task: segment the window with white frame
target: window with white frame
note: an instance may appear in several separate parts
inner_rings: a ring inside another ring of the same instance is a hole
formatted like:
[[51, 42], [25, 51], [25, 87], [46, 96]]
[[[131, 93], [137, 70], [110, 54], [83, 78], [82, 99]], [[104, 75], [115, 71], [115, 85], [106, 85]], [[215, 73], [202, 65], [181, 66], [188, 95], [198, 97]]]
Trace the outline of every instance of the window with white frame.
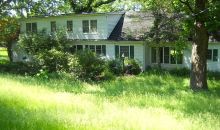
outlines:
[[96, 53], [97, 54], [105, 56], [106, 54], [106, 45], [85, 45], [85, 48], [91, 50], [91, 51]]
[[70, 19], [68, 22], [67, 20], [67, 31], [73, 31], [73, 23]]
[[208, 49], [207, 56], [207, 60], [212, 61], [218, 61], [218, 49]]
[[83, 20], [82, 23], [82, 27], [83, 33], [96, 33], [97, 31], [97, 20]]
[[38, 33], [37, 32], [37, 23], [26, 23], [26, 32]]
[[120, 45], [122, 46], [116, 45], [115, 46], [115, 57], [118, 58], [122, 57], [122, 54], [124, 57], [133, 58], [134, 58], [134, 46], [128, 46]]
[[[181, 51], [177, 51], [175, 48], [171, 47], [161, 47], [159, 48], [160, 56], [160, 63], [169, 64], [182, 64], [183, 54], [183, 52]], [[153, 47], [151, 49], [151, 63], [156, 63], [156, 49], [157, 48]]]
[[56, 27], [56, 21], [51, 21], [51, 32], [55, 32], [57, 28]]
[[72, 53], [76, 53], [78, 51], [82, 51], [83, 49], [83, 45], [75, 45], [71, 47], [70, 48], [70, 52]]

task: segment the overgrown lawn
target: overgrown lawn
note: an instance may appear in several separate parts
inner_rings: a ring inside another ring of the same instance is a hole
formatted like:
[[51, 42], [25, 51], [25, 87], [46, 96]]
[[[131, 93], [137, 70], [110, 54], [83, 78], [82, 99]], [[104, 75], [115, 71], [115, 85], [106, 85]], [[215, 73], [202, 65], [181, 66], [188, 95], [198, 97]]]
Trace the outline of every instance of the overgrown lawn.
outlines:
[[86, 129], [90, 130], [95, 129], [103, 130], [108, 129], [118, 130], [125, 129], [135, 129], [139, 130], [154, 129], [179, 129], [193, 129], [216, 130], [220, 128], [220, 81], [210, 77], [209, 82], [210, 92], [202, 92], [196, 93], [191, 91], [188, 87], [189, 77], [178, 77], [165, 72], [161, 73], [151, 71], [147, 73], [137, 76], [120, 77], [113, 81], [108, 81], [97, 84], [93, 83], [89, 84], [75, 80], [67, 76], [54, 77], [49, 79], [45, 78], [24, 76], [15, 75], [4, 73], [0, 75], [0, 129], [30, 129], [41, 130], [50, 129], [54, 130], [59, 129]]

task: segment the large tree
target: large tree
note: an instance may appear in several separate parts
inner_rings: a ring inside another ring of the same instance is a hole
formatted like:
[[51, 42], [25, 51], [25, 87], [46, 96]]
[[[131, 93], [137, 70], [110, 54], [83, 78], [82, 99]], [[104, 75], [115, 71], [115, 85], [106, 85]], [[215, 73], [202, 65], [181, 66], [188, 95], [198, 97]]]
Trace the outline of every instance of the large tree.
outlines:
[[208, 89], [207, 78], [207, 55], [209, 36], [210, 32], [207, 30], [211, 30], [214, 31], [215, 29], [219, 29], [219, 27], [213, 28], [211, 27], [214, 25], [220, 22], [215, 20], [220, 17], [218, 13], [216, 13], [216, 10], [219, 10], [219, 1], [215, 0], [179, 0], [179, 2], [185, 6], [185, 9], [183, 9], [184, 12], [189, 15], [194, 24], [193, 25], [192, 30], [193, 28], [193, 40], [192, 47], [191, 64], [191, 68], [190, 85], [191, 89], [196, 90], [206, 90]]
[[100, 6], [112, 3], [117, 0], [68, 0], [72, 8], [73, 12], [78, 13], [86, 12], [90, 13], [88, 12], [92, 12], [96, 11], [96, 8], [100, 7]]
[[6, 47], [8, 52], [9, 60], [12, 61], [12, 46], [13, 42], [17, 40], [19, 33], [19, 26], [16, 18], [12, 17], [5, 17], [0, 20], [0, 42], [2, 42], [4, 47]]
[[146, 32], [145, 34], [146, 40], [147, 42], [154, 43], [154, 47], [156, 47], [156, 66], [160, 68], [160, 47], [162, 44], [167, 42], [172, 43], [182, 40], [180, 36], [180, 28], [181, 30], [180, 23], [180, 16], [176, 10], [172, 7], [172, 1], [168, 0], [162, 0], [164, 1], [158, 0], [150, 0], [146, 1], [142, 0], [137, 0], [142, 3], [142, 10], [145, 11], [151, 12], [151, 13], [153, 17], [154, 21], [153, 25], [149, 32]]

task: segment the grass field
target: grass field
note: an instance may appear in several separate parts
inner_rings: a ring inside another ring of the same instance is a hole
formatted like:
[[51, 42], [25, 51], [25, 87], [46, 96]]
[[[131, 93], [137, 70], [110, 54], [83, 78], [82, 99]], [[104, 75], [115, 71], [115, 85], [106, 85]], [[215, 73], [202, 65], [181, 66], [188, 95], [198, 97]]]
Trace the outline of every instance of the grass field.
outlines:
[[13, 75], [4, 73], [0, 75], [0, 129], [8, 130], [15, 129], [23, 130], [28, 129], [40, 130], [85, 129], [91, 130], [95, 129], [102, 130], [136, 130], [156, 129], [169, 130], [173, 129], [218, 130], [220, 127], [220, 80], [209, 79], [208, 83], [211, 91], [196, 93], [188, 89], [188, 77], [178, 77], [165, 73], [161, 74], [149, 72], [136, 77], [129, 76], [117, 79], [113, 81], [108, 81], [97, 84], [91, 84], [80, 82], [64, 76], [58, 78], [46, 79], [35, 77]]

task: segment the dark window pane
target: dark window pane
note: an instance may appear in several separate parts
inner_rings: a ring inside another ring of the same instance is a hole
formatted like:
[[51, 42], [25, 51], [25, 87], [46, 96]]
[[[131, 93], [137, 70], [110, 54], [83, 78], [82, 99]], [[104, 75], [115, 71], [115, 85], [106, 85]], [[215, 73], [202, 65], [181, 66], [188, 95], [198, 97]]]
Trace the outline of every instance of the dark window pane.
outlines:
[[[160, 63], [165, 63], [163, 61], [164, 54], [163, 54], [163, 47], [161, 47], [159, 48], [159, 52], [160, 52]], [[156, 63], [156, 58], [155, 58], [155, 63]], [[156, 53], [156, 50], [155, 50], [155, 53]], [[156, 54], [155, 54], [155, 57], [156, 57]], [[155, 48], [155, 49], [157, 49]]]
[[169, 63], [169, 47], [164, 47], [164, 63]]
[[83, 20], [82, 23], [83, 29], [83, 33], [89, 33], [89, 21], [87, 20]]
[[134, 56], [134, 46], [130, 46], [130, 58], [132, 58], [133, 60]]
[[32, 26], [31, 28], [31, 23], [26, 23], [26, 32], [32, 32], [32, 28], [31, 30]]
[[55, 32], [56, 30], [56, 23], [57, 22], [53, 21], [51, 23], [51, 32]]
[[90, 23], [91, 29], [90, 27], [91, 30], [89, 31], [93, 32], [97, 32], [97, 20], [91, 20]]
[[218, 49], [213, 49], [213, 61], [218, 61]]
[[32, 32], [37, 33], [37, 23], [32, 23]]
[[152, 63], [156, 63], [156, 48], [152, 47], [151, 50], [151, 61]]
[[100, 45], [96, 45], [96, 54], [101, 54], [102, 52], [102, 46]]
[[123, 54], [124, 56], [125, 57], [129, 57], [129, 46], [120, 46], [120, 56], [121, 58]]
[[72, 54], [76, 52], [76, 46], [75, 45], [69, 48], [70, 53], [72, 53]]
[[212, 60], [212, 50], [210, 49], [208, 49], [207, 56], [207, 60]]
[[93, 52], [95, 52], [95, 45], [89, 45], [89, 49]]
[[67, 31], [73, 31], [73, 25], [72, 21], [67, 21]]
[[119, 46], [117, 45], [115, 45], [115, 58], [119, 58]]
[[102, 45], [102, 53], [105, 57], [106, 55], [106, 45]]
[[77, 45], [77, 51], [83, 50], [83, 45]]
[[170, 56], [171, 64], [176, 64], [176, 50], [174, 48], [170, 48]]
[[183, 58], [183, 54], [181, 53], [179, 54], [177, 54], [177, 64], [182, 64]]

